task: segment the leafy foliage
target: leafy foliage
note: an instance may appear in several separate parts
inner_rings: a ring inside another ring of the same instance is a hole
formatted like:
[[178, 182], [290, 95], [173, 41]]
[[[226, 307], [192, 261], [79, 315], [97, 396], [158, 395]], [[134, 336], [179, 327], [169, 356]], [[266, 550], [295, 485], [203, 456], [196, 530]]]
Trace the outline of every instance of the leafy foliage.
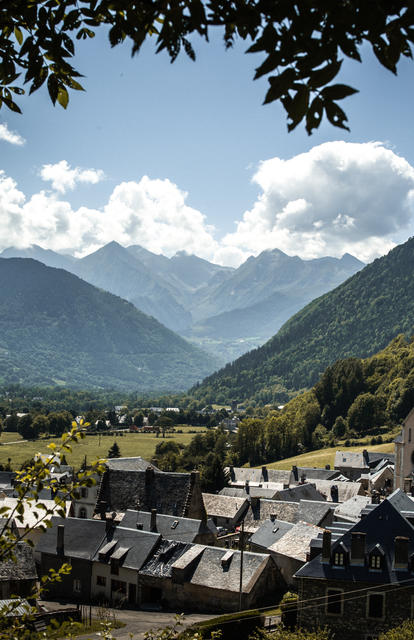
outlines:
[[[387, 256], [377, 259], [337, 288], [312, 302], [290, 319], [273, 338], [260, 348], [248, 353], [204, 380], [202, 384], [192, 389], [191, 394], [205, 403], [251, 399], [260, 404], [271, 402], [285, 402], [289, 397], [289, 391], [312, 387], [322, 374], [325, 368], [339, 358], [366, 357], [382, 349], [400, 332], [409, 337], [413, 334], [414, 302], [414, 281], [412, 277], [414, 266], [414, 238], [390, 251]], [[358, 385], [358, 371], [355, 370], [349, 384]], [[346, 403], [350, 391], [343, 390], [344, 398], [336, 401]], [[408, 390], [405, 404], [411, 402]]]
[[132, 54], [138, 53], [149, 35], [155, 39], [157, 53], [165, 50], [173, 62], [182, 49], [194, 61], [195, 55], [190, 36], [197, 33], [207, 41], [211, 28], [221, 28], [227, 48], [239, 37], [250, 44], [247, 52], [264, 54], [264, 60], [256, 69], [255, 79], [268, 75], [269, 86], [264, 103], [280, 100], [288, 116], [288, 129], [292, 130], [303, 120], [308, 134], [318, 127], [324, 115], [332, 125], [346, 129], [347, 116], [337, 102], [356, 92], [355, 88], [335, 82], [345, 56], [360, 62], [362, 46], [369, 45], [382, 66], [395, 73], [401, 57], [412, 57], [414, 10], [408, 0], [358, 0], [330, 2], [323, 0], [297, 3], [233, 0], [190, 0], [142, 2], [99, 0], [87, 0], [81, 4], [73, 0], [45, 0], [25, 2], [10, 0], [0, 14], [0, 50], [3, 60], [0, 70], [0, 103], [14, 111], [21, 112], [13, 96], [23, 93], [23, 84], [29, 84], [29, 94], [46, 85], [52, 102], [67, 108], [70, 90], [84, 90], [78, 80], [81, 74], [72, 65], [77, 40], [91, 40], [99, 27], [107, 26], [110, 45], [114, 47], [128, 40], [132, 43]]

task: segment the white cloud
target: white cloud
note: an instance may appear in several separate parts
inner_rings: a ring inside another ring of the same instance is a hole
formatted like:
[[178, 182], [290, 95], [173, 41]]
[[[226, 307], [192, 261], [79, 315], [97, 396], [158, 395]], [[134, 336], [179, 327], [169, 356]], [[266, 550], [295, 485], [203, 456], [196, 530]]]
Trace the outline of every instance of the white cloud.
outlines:
[[256, 255], [266, 249], [279, 248], [287, 253], [309, 258], [327, 255], [340, 256], [346, 251], [366, 261], [385, 253], [412, 234], [414, 206], [414, 169], [403, 159], [379, 143], [353, 144], [338, 141], [321, 145], [288, 160], [274, 158], [261, 163], [253, 179], [262, 190], [254, 205], [237, 224], [234, 232], [218, 240], [214, 229], [203, 214], [187, 204], [188, 195], [168, 179], [151, 179], [145, 176], [138, 181], [124, 182], [116, 186], [102, 209], [80, 208], [75, 210], [61, 195], [66, 189], [72, 189], [79, 182], [98, 182], [103, 174], [100, 170], [71, 168], [66, 161], [42, 167], [42, 178], [51, 181], [54, 191], [40, 191], [27, 200], [13, 179], [0, 172], [0, 249], [12, 245], [23, 247], [35, 243], [47, 248], [84, 255], [113, 240], [125, 246], [138, 244], [154, 252], [170, 256], [182, 249], [218, 263], [237, 266], [250, 255]]
[[83, 183], [96, 184], [104, 178], [104, 173], [102, 170], [90, 169], [83, 169], [76, 167], [72, 169], [66, 160], [53, 164], [44, 164], [40, 172], [41, 178], [45, 181], [50, 181], [52, 184], [52, 188], [61, 193], [64, 193], [68, 190], [73, 190], [77, 183]]
[[25, 139], [20, 135], [16, 132], [10, 131], [7, 124], [0, 124], [0, 139], [7, 142], [11, 144], [20, 146], [25, 143]]
[[245, 252], [256, 254], [263, 250], [277, 247], [290, 254], [297, 254], [304, 258], [312, 258], [327, 255], [339, 256], [347, 251], [367, 261], [386, 252], [396, 244], [407, 237], [413, 221], [414, 183], [414, 168], [405, 160], [379, 143], [349, 143], [338, 141], [323, 144], [288, 160], [275, 158], [262, 162], [253, 179], [261, 188], [262, 192], [251, 210], [245, 212], [234, 233], [227, 234], [222, 242], [224, 246], [236, 247]]

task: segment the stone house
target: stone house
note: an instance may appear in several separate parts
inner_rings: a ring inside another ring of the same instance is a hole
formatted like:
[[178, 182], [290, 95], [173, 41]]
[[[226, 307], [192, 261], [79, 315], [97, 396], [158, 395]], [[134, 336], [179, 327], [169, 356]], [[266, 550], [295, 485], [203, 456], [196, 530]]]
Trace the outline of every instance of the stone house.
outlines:
[[[241, 552], [200, 545], [187, 545], [183, 543], [164, 540], [156, 552], [145, 564], [140, 572], [142, 602], [151, 603], [159, 602], [172, 609], [197, 611], [230, 612], [238, 610], [241, 564]], [[278, 586], [278, 573], [273, 561], [269, 555], [243, 552], [242, 588], [242, 609], [266, 605], [275, 601], [275, 592]]]
[[327, 625], [334, 633], [336, 640], [347, 640], [351, 637], [357, 640], [366, 640], [375, 638], [390, 628], [399, 625], [404, 619], [412, 617], [414, 601], [414, 527], [387, 499], [374, 507], [356, 524], [339, 536], [334, 537], [330, 531], [326, 531], [311, 544], [310, 559], [296, 574], [299, 592], [298, 623], [301, 627], [310, 628]]
[[334, 468], [337, 470], [351, 481], [357, 480], [361, 475], [369, 472], [369, 457], [367, 451], [360, 452], [356, 452], [344, 450], [345, 451], [336, 451], [335, 457]]
[[39, 575], [46, 575], [50, 569], [58, 570], [64, 562], [72, 565], [70, 574], [63, 576], [61, 582], [55, 582], [49, 587], [48, 595], [54, 598], [68, 598], [82, 602], [89, 602], [91, 598], [91, 586], [92, 564], [94, 557], [102, 543], [106, 538], [109, 529], [112, 525], [111, 521], [92, 520], [80, 518], [69, 518], [63, 521], [59, 518], [52, 518], [52, 527], [46, 530], [37, 543], [35, 550], [38, 559]]
[[141, 603], [140, 591], [139, 570], [161, 541], [161, 534], [146, 532], [117, 526], [107, 529], [105, 538], [101, 542], [100, 546], [93, 557], [91, 579], [91, 596], [92, 600], [105, 603], [118, 604], [126, 603], [135, 606]]

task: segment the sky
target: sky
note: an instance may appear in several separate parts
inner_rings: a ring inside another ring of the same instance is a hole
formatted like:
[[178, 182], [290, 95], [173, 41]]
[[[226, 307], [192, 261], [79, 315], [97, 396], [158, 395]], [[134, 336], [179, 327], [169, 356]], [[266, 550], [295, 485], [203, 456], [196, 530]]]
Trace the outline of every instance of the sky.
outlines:
[[363, 52], [363, 64], [345, 62], [339, 80], [360, 89], [360, 93], [342, 101], [351, 129], [349, 133], [325, 123], [309, 137], [302, 126], [288, 134], [285, 114], [280, 104], [262, 105], [268, 81], [253, 81], [254, 69], [261, 63], [261, 54], [245, 55], [243, 43], [226, 52], [219, 34], [213, 34], [209, 44], [194, 40], [197, 58], [195, 64], [182, 53], [173, 65], [166, 54], [155, 55], [151, 42], [133, 59], [127, 44], [111, 49], [103, 31], [92, 41], [82, 42], [74, 64], [83, 75], [84, 92], [71, 92], [68, 110], [52, 106], [44, 89], [20, 100], [23, 115], [0, 110], [0, 249], [33, 245], [82, 256], [115, 239], [124, 246], [138, 244], [169, 257], [181, 249], [217, 263], [237, 266], [249, 256], [274, 248], [306, 259], [349, 252], [367, 263], [414, 234], [414, 152], [412, 122], [414, 102], [413, 63], [403, 62], [397, 78], [380, 67], [368, 50]]

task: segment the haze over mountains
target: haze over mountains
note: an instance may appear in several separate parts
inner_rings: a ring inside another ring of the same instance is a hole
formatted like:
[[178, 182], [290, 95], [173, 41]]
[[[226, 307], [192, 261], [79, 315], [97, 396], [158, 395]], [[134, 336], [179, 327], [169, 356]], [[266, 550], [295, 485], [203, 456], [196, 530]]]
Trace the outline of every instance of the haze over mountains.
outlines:
[[52, 385], [59, 384], [75, 387], [108, 387], [143, 391], [184, 390], [218, 367], [216, 360], [139, 310], [128, 302], [93, 286], [65, 270], [47, 267], [34, 259], [0, 259], [0, 384], [20, 382], [25, 385]]
[[[291, 318], [265, 345], [242, 356], [205, 380], [193, 393], [205, 402], [227, 402], [232, 399], [242, 400], [250, 398], [262, 403], [286, 400], [286, 390], [297, 390], [314, 385], [327, 366], [341, 358], [357, 357], [363, 358], [378, 352], [400, 333], [411, 339], [414, 332], [414, 237], [405, 243], [394, 248], [388, 255], [377, 259], [332, 291], [313, 301]], [[407, 375], [405, 371], [401, 371], [401, 376]]]
[[296, 256], [291, 257], [279, 250], [265, 251], [256, 257], [251, 257], [237, 269], [216, 265], [195, 256], [180, 252], [171, 258], [155, 254], [137, 245], [125, 248], [114, 241], [87, 256], [78, 259], [34, 246], [22, 250], [11, 248], [3, 250], [1, 257], [30, 257], [51, 266], [65, 269], [94, 285], [128, 300], [143, 312], [153, 316], [167, 327], [201, 346], [217, 357], [221, 365], [262, 344], [276, 332], [288, 318], [310, 301], [335, 287], [363, 267], [363, 263], [348, 254], [339, 259], [329, 257], [311, 260], [303, 260]]

